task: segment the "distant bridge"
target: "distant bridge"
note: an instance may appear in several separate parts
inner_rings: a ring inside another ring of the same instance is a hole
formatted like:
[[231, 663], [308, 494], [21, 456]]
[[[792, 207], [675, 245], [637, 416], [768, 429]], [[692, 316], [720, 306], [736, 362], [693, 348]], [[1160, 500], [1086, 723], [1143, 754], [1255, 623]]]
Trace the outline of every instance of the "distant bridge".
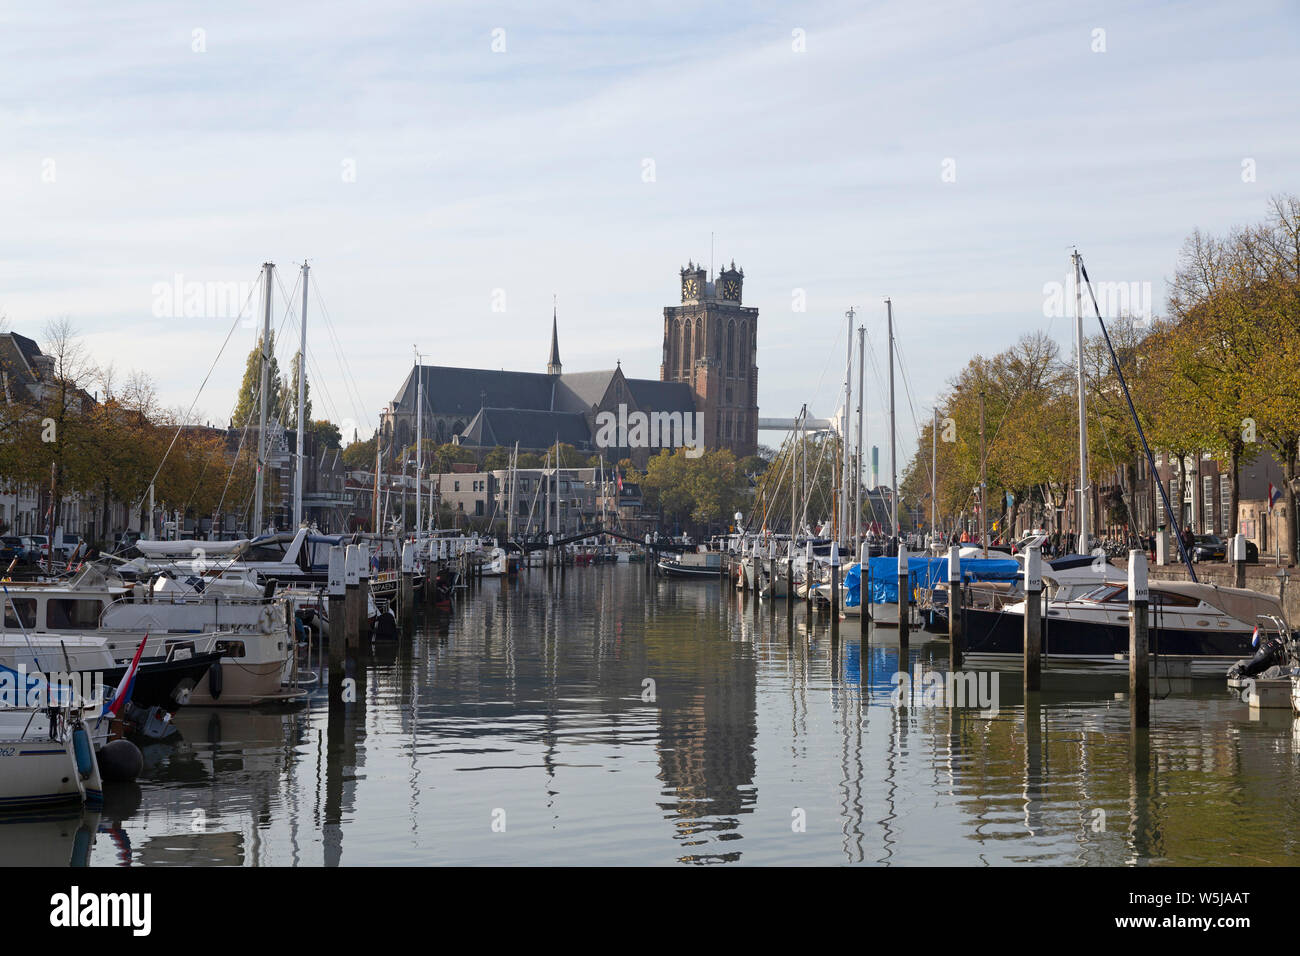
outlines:
[[[799, 418], [765, 418], [759, 417], [757, 427], [759, 431], [771, 431], [788, 432], [794, 430], [799, 424]], [[837, 429], [832, 419], [814, 418], [808, 417], [804, 423], [809, 431], [824, 431]]]

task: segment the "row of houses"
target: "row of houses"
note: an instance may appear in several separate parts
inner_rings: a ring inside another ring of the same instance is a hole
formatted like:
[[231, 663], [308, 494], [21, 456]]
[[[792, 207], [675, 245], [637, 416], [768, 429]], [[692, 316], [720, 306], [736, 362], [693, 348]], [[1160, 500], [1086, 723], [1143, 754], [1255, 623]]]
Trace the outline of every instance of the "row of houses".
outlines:
[[452, 463], [448, 472], [428, 475], [418, 485], [412, 475], [383, 476], [377, 488], [373, 471], [352, 470], [345, 477], [351, 498], [356, 529], [374, 527], [376, 495], [378, 491], [380, 524], [386, 527], [394, 522], [413, 528], [417, 487], [423, 497], [422, 513], [427, 520], [433, 516], [445, 526], [502, 534], [508, 530], [516, 537], [547, 534], [568, 535], [599, 526], [638, 536], [654, 525], [654, 520], [643, 514], [640, 486], [592, 467], [568, 468], [532, 468], [483, 470], [471, 463]]
[[[1227, 467], [1207, 453], [1184, 456], [1155, 453], [1157, 486], [1145, 458], [1140, 458], [1129, 468], [1118, 466], [1108, 478], [1094, 483], [1090, 497], [1090, 524], [1096, 535], [1121, 539], [1130, 529], [1145, 533], [1169, 526], [1160, 492], [1165, 492], [1182, 528], [1189, 528], [1196, 534], [1212, 534], [1224, 538], [1237, 531], [1255, 544], [1262, 556], [1293, 555], [1292, 525], [1283, 491], [1286, 480], [1282, 466], [1264, 449], [1240, 467], [1236, 514], [1232, 512], [1231, 478]], [[1022, 533], [1036, 527], [1065, 531], [1077, 527], [1077, 494], [1070, 494], [1057, 514], [1045, 514], [1035, 509], [1022, 509], [1018, 515], [1016, 532]]]

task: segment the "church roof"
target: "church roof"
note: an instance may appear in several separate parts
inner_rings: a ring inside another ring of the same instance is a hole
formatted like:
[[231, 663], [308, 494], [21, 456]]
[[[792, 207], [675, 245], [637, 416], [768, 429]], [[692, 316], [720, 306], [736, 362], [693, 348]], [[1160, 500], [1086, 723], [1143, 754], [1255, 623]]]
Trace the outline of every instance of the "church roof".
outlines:
[[[554, 376], [538, 373], [461, 368], [440, 366], [420, 366], [426, 413], [452, 415], [472, 415], [484, 407], [551, 409]], [[407, 377], [396, 399], [397, 411], [414, 413], [417, 388], [413, 370]]]
[[514, 408], [483, 408], [470, 421], [461, 435], [461, 444], [483, 447], [513, 447], [517, 441], [521, 449], [542, 449], [550, 447], [557, 440], [580, 448], [589, 446], [591, 441], [590, 431], [583, 415], [576, 413]]
[[641, 410], [671, 412], [676, 411], [691, 412], [695, 410], [694, 394], [690, 386], [683, 382], [670, 382], [627, 378], [626, 382], [636, 404]]
[[557, 318], [553, 311], [553, 323], [551, 349], [548, 364], [548, 371], [553, 369], [558, 373], [561, 367], [561, 363], [558, 346], [558, 329]]
[[601, 403], [615, 374], [614, 370], [562, 374], [560, 377], [556, 391], [554, 408], [558, 411], [584, 412]]

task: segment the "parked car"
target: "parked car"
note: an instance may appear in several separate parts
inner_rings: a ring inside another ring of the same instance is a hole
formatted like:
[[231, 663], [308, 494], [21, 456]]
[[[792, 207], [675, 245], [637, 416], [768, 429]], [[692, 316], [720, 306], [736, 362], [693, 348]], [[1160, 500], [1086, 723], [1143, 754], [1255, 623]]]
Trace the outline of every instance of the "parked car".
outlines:
[[49, 556], [50, 543], [50, 539], [47, 535], [34, 534], [28, 536], [38, 560], [43, 560]]
[[55, 548], [55, 556], [58, 560], [67, 561], [78, 547], [80, 543], [80, 536], [75, 534], [70, 534], [64, 533], [61, 545]]
[[16, 557], [20, 565], [35, 563], [37, 556], [33, 545], [29, 538], [21, 536], [6, 536], [0, 539], [0, 571], [7, 567]]
[[1246, 539], [1246, 560], [1248, 564], [1255, 564], [1259, 563], [1259, 550], [1257, 545], [1249, 539]]
[[1222, 561], [1226, 559], [1226, 543], [1216, 535], [1196, 535], [1191, 557], [1194, 562]]

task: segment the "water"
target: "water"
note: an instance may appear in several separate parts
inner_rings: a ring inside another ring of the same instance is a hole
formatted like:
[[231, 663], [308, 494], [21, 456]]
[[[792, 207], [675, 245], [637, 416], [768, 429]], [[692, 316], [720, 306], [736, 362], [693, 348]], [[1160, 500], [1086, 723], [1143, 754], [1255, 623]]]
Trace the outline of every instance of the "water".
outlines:
[[[646, 580], [640, 564], [572, 569], [551, 581], [538, 569], [511, 583], [489, 579], [448, 618], [424, 617], [414, 641], [357, 663], [358, 701], [331, 725], [324, 698], [291, 712], [187, 708], [177, 717], [183, 740], [149, 746], [139, 786], [113, 788], [102, 815], [0, 825], [0, 863], [117, 865], [634, 864], [1292, 864], [1300, 861], [1297, 740], [1289, 713], [1253, 721], [1246, 706], [1217, 685], [1182, 686], [1154, 704], [1150, 770], [1132, 769], [1124, 683], [1048, 685], [1026, 716], [1018, 674], [1000, 675], [998, 713], [893, 704], [891, 677], [899, 670], [896, 632], [880, 629], [862, 655], [856, 620], [844, 623], [838, 643], [798, 605], [789, 630], [784, 603], [759, 606], [715, 582]], [[909, 660], [946, 666], [948, 647], [916, 634]]]

